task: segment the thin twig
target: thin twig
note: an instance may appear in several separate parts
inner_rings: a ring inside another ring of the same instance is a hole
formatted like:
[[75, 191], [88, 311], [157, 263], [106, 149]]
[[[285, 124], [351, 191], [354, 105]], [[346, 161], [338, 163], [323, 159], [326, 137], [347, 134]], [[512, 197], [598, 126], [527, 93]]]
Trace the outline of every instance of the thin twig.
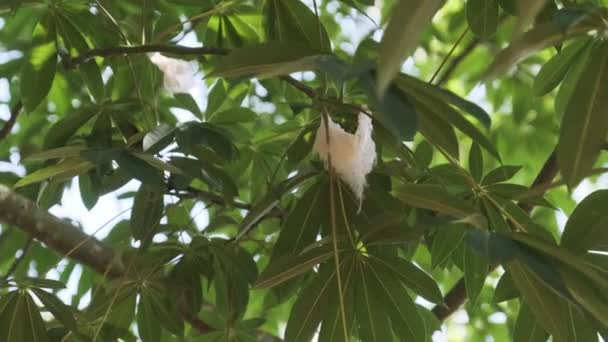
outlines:
[[468, 27], [466, 28], [457, 40], [452, 46], [448, 53], [443, 59], [438, 67], [430, 79], [428, 83], [432, 84], [437, 76], [451, 56], [469, 31]]
[[4, 139], [9, 135], [13, 128], [22, 110], [22, 102], [18, 101], [12, 108], [10, 112], [10, 117], [9, 119], [4, 125], [0, 131], [0, 141]]
[[176, 45], [156, 44], [146, 44], [148, 45], [130, 46], [121, 46], [102, 48], [97, 48], [89, 50], [76, 57], [65, 57], [64, 63], [67, 68], [72, 68], [95, 57], [105, 57], [136, 54], [143, 54], [153, 52], [159, 52], [178, 55], [225, 55], [231, 50], [217, 47], [189, 47]]

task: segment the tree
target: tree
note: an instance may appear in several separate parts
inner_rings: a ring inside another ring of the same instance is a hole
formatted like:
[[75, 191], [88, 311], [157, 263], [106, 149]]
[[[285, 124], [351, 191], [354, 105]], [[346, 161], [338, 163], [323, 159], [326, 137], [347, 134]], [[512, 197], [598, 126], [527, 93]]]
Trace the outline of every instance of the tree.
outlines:
[[[582, 181], [588, 189], [605, 171], [608, 124], [608, 1], [404, 0], [332, 0], [6, 0], [0, 1], [2, 60], [0, 67], [3, 106], [0, 127], [0, 341], [311, 341], [426, 341], [443, 326], [448, 339], [457, 339], [450, 316], [459, 309], [467, 313], [466, 340], [558, 341], [595, 341], [608, 338], [608, 191], [594, 190], [582, 199], [572, 193]], [[66, 189], [78, 189], [83, 205], [92, 210], [102, 196], [131, 201], [126, 219], [109, 222], [106, 236], [82, 229], [82, 220], [71, 221], [48, 212], [63, 202]], [[558, 212], [568, 220], [558, 225]]]

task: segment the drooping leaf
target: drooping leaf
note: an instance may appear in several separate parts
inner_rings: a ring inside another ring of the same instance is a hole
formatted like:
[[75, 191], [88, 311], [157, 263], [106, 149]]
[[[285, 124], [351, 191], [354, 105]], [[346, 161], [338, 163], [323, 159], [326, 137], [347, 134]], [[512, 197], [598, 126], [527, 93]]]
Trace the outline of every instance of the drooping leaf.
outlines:
[[491, 37], [495, 33], [498, 26], [499, 8], [497, 0], [468, 0], [466, 3], [466, 14], [469, 27], [474, 34], [481, 39], [485, 40]]
[[267, 288], [275, 286], [306, 272], [313, 268], [315, 266], [332, 257], [333, 253], [329, 246], [323, 246], [319, 247], [313, 248], [298, 255], [284, 256], [269, 265], [260, 276], [256, 284], [256, 288]]
[[285, 340], [297, 342], [309, 342], [315, 333], [317, 328], [323, 317], [322, 313], [326, 310], [325, 305], [328, 301], [331, 287], [335, 285], [335, 273], [331, 267], [321, 269], [311, 282], [299, 295], [291, 311], [285, 332]]
[[137, 309], [137, 324], [139, 335], [143, 342], [157, 342], [161, 341], [161, 326], [159, 323], [159, 318], [156, 314], [152, 298], [148, 295], [144, 294], [140, 298]]
[[520, 307], [519, 313], [516, 320], [513, 333], [513, 342], [544, 342], [548, 339], [548, 334], [538, 322], [527, 304], [522, 304]]
[[480, 182], [483, 176], [483, 156], [480, 148], [477, 143], [473, 142], [470, 149], [469, 154], [468, 162], [471, 175], [476, 182]]
[[494, 292], [493, 301], [498, 303], [515, 298], [519, 296], [519, 292], [517, 290], [509, 273], [504, 273], [499, 280]]
[[476, 253], [468, 245], [464, 250], [463, 266], [465, 285], [470, 305], [474, 306], [484, 284], [486, 276], [489, 270], [489, 263], [484, 257]]
[[433, 239], [431, 247], [432, 263], [433, 268], [443, 264], [459, 245], [465, 235], [466, 231], [464, 225], [450, 225], [438, 229], [438, 230]]
[[[85, 39], [75, 26], [70, 21], [70, 20], [59, 14], [56, 18], [58, 27], [62, 37], [72, 57], [74, 57], [85, 52], [90, 49]], [[104, 84], [102, 78], [100, 69], [94, 59], [81, 63], [78, 67], [82, 77], [90, 92], [98, 103], [104, 99]]]
[[35, 28], [32, 38], [34, 46], [27, 57], [27, 60], [22, 64], [21, 75], [21, 91], [22, 99], [25, 109], [29, 112], [34, 111], [47, 95], [53, 82], [55, 75], [57, 63], [57, 50], [55, 41], [56, 37], [56, 28], [54, 18], [50, 15], [42, 18], [38, 23]]
[[407, 340], [416, 341], [424, 340], [426, 335], [425, 326], [412, 299], [409, 296], [405, 287], [393, 277], [390, 273], [386, 273], [383, 269], [378, 269], [371, 267], [367, 267], [363, 271], [370, 287], [371, 292], [380, 299], [380, 302], [383, 303], [390, 318], [392, 326], [397, 336]]
[[327, 186], [325, 182], [320, 182], [310, 187], [297, 202], [295, 206], [287, 217], [286, 221], [282, 228], [276, 243], [273, 249], [272, 258], [274, 260], [288, 254], [298, 253], [315, 241], [318, 233], [323, 222], [327, 222], [328, 216], [322, 213], [327, 212], [328, 202]]
[[580, 254], [599, 246], [608, 246], [608, 236], [604, 233], [608, 224], [608, 213], [606, 210], [606, 204], [608, 200], [608, 190], [598, 190], [588, 196], [575, 208], [567, 222], [561, 237], [561, 246], [568, 249], [573, 253]]
[[77, 327], [73, 312], [70, 308], [54, 295], [43, 290], [38, 288], [32, 288], [31, 290], [36, 296], [48, 311], [50, 311], [56, 319], [60, 321], [68, 330], [76, 331]]
[[294, 72], [303, 71], [316, 70], [320, 69], [324, 59], [331, 58], [319, 51], [298, 43], [292, 42], [282, 42], [272, 41], [263, 44], [248, 46], [234, 50], [220, 61], [209, 76], [230, 78], [255, 76], [259, 78], [290, 74]]
[[427, 109], [419, 111], [423, 116], [426, 113], [431, 112], [436, 116], [440, 117], [470, 137], [498, 159], [499, 159], [497, 150], [485, 135], [462, 115], [450, 105], [446, 98], [445, 92], [444, 92], [410, 76], [402, 75], [397, 79], [396, 84], [407, 94], [411, 97], [414, 102], [416, 108], [423, 107]]
[[509, 70], [514, 65], [521, 60], [534, 53], [545, 48], [562, 42], [571, 37], [586, 33], [594, 28], [594, 24], [589, 22], [582, 22], [572, 26], [565, 30], [557, 24], [552, 22], [547, 22], [536, 26], [524, 34], [497, 55], [493, 62], [485, 73], [484, 78], [488, 80], [496, 78]]
[[518, 261], [512, 261], [506, 267], [523, 298], [528, 307], [530, 308], [539, 324], [555, 338], [562, 338], [567, 336], [567, 322], [564, 322], [560, 312], [561, 308], [557, 297], [540, 282], [535, 278], [533, 274]]
[[34, 183], [49, 179], [53, 177], [65, 177], [70, 178], [77, 175], [86, 173], [88, 171], [93, 168], [93, 165], [87, 161], [84, 161], [78, 158], [70, 158], [62, 161], [58, 163], [38, 170], [19, 180], [13, 187], [22, 187]]
[[269, 0], [264, 2], [263, 15], [264, 13], [264, 19], [263, 23], [268, 40], [284, 42], [299, 42], [319, 51], [329, 51], [331, 46], [328, 34], [320, 20], [310, 8], [300, 1], [282, 0]]
[[444, 188], [439, 185], [429, 184], [405, 184], [398, 187], [396, 193], [398, 199], [413, 207], [428, 209], [452, 216], [458, 218], [463, 218], [473, 213], [473, 208], [466, 202], [447, 192]]
[[587, 65], [581, 75], [579, 84], [575, 89], [566, 108], [562, 122], [557, 150], [557, 157], [560, 169], [569, 187], [575, 187], [583, 178], [587, 176], [604, 144], [608, 130], [608, 116], [604, 115], [608, 107], [608, 99], [600, 94], [608, 92], [608, 85], [604, 81], [608, 75], [608, 44], [602, 44], [595, 47]]
[[15, 291], [5, 295], [9, 297], [5, 305], [4, 309], [0, 315], [0, 338], [4, 341], [26, 341], [49, 342], [50, 340], [47, 334], [44, 322], [38, 309], [32, 297], [26, 292]]
[[387, 318], [386, 312], [381, 300], [372, 290], [369, 278], [364, 272], [364, 268], [355, 274], [358, 276], [356, 287], [356, 294], [355, 311], [357, 319], [359, 336], [364, 340], [375, 342], [394, 341], [393, 334], [391, 329], [390, 322]]
[[502, 165], [492, 170], [485, 175], [482, 181], [482, 184], [492, 184], [504, 182], [510, 179], [520, 170], [521, 170], [521, 166]]
[[399, 71], [404, 60], [412, 53], [419, 42], [419, 37], [440, 7], [442, 2], [438, 0], [403, 0], [396, 3], [393, 13], [380, 43], [378, 60], [377, 81], [378, 93], [383, 94], [388, 87], [392, 80]]
[[434, 303], [439, 304], [443, 304], [443, 297], [434, 279], [424, 271], [406, 260], [387, 254], [379, 254], [375, 253], [372, 257], [379, 265], [381, 267], [394, 274], [409, 288], [426, 299]]
[[541, 96], [546, 94], [555, 88], [563, 80], [567, 73], [574, 63], [575, 59], [579, 57], [583, 50], [590, 46], [590, 38], [584, 38], [576, 40], [550, 59], [550, 60], [545, 63], [535, 78], [533, 88], [536, 96]]
[[164, 206], [162, 194], [144, 185], [141, 185], [135, 197], [131, 217], [131, 229], [134, 238], [138, 240], [150, 240], [152, 237], [163, 215], [163, 210]]

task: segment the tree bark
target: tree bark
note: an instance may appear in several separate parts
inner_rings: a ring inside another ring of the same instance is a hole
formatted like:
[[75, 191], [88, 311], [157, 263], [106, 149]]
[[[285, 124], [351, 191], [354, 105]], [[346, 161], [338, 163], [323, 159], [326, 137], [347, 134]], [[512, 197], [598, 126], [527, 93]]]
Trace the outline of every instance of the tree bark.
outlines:
[[120, 261], [118, 254], [114, 250], [95, 238], [86, 234], [82, 230], [68, 222], [60, 219], [37, 207], [34, 203], [3, 185], [0, 185], [0, 223], [15, 226], [34, 238], [60, 253], [92, 268], [101, 274], [105, 274], [110, 277], [121, 276], [124, 272], [124, 267]]

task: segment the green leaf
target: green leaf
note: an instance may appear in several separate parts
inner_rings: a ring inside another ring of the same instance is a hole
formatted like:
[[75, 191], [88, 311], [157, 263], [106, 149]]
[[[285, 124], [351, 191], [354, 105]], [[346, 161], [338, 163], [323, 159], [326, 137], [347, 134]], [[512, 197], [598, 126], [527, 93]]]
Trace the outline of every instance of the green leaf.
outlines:
[[429, 89], [435, 88], [434, 95], [448, 103], [471, 115], [475, 118], [487, 128], [490, 128], [491, 124], [491, 118], [489, 114], [481, 107], [473, 102], [469, 101], [454, 93], [446, 89], [435, 86], [437, 85], [428, 84]]
[[495, 169], [491, 171], [483, 178], [482, 183], [484, 185], [504, 182], [512, 178], [522, 167], [521, 166], [517, 166], [503, 165], [505, 166], [500, 166]]
[[[355, 284], [356, 280], [355, 269], [356, 266], [354, 262], [343, 263], [341, 268], [342, 286], [342, 292], [338, 291], [337, 284], [330, 289], [329, 302], [326, 304], [328, 308], [326, 312], [319, 333], [318, 342], [350, 342], [352, 333], [354, 329], [355, 311]], [[346, 330], [349, 336], [345, 336], [344, 323], [342, 319], [341, 301], [343, 303], [345, 316]], [[339, 300], [342, 293], [342, 301]]]
[[511, 230], [505, 219], [500, 212], [490, 200], [483, 198], [482, 200], [485, 213], [488, 220], [489, 227], [492, 231], [499, 232], [507, 232]]
[[26, 277], [18, 280], [19, 282], [24, 284], [30, 286], [49, 289], [56, 290], [61, 290], [66, 288], [66, 286], [63, 282], [55, 280], [43, 278], [30, 277]]
[[50, 341], [46, 331], [45, 325], [40, 313], [32, 297], [27, 292], [15, 291], [5, 295], [9, 296], [4, 309], [0, 316], [0, 340], [5, 341], [21, 341], [46, 342]]
[[255, 287], [259, 289], [273, 287], [302, 274], [310, 270], [315, 266], [332, 257], [333, 253], [329, 246], [322, 246], [313, 248], [299, 255], [295, 255], [283, 256], [269, 265], [266, 268], [259, 277]]
[[54, 295], [43, 290], [36, 288], [32, 288], [31, 290], [36, 296], [48, 311], [52, 313], [54, 317], [64, 325], [68, 329], [72, 331], [76, 331], [77, 327], [73, 312], [72, 312], [70, 307], [66, 305]]
[[326, 309], [326, 304], [329, 300], [329, 296], [332, 286], [336, 286], [334, 278], [335, 274], [331, 267], [322, 268], [314, 278], [310, 284], [300, 293], [292, 308], [286, 328], [285, 333], [285, 340], [296, 342], [309, 342], [313, 337]]
[[497, 29], [498, 25], [499, 6], [496, 0], [467, 0], [466, 5], [466, 12], [468, 24], [472, 32], [479, 38], [483, 40], [486, 40], [493, 36]]
[[493, 302], [498, 303], [509, 300], [519, 297], [519, 293], [517, 290], [509, 273], [505, 272], [501, 277], [498, 282], [495, 289], [493, 298]]
[[272, 41], [289, 42], [299, 42], [320, 51], [330, 51], [331, 45], [328, 35], [322, 23], [312, 10], [302, 2], [298, 0], [269, 0], [264, 2], [263, 13], [264, 14], [263, 23], [266, 34], [268, 40]]
[[588, 175], [605, 142], [608, 131], [608, 116], [604, 114], [608, 108], [608, 97], [601, 95], [608, 92], [608, 84], [604, 81], [608, 76], [607, 58], [608, 54], [608, 44], [604, 43], [595, 47], [585, 68], [566, 108], [562, 122], [557, 150], [557, 157], [561, 172], [570, 188], [575, 186]]
[[483, 156], [480, 148], [477, 143], [473, 142], [470, 149], [468, 161], [469, 165], [469, 170], [474, 180], [479, 183], [483, 176]]
[[543, 328], [537, 321], [533, 313], [527, 304], [522, 304], [520, 307], [519, 313], [516, 320], [513, 332], [513, 342], [546, 342], [549, 336]]
[[363, 341], [380, 342], [388, 342], [395, 341], [387, 315], [383, 304], [376, 294], [372, 292], [370, 281], [365, 273], [364, 268], [354, 274], [358, 277], [355, 290], [356, 294], [355, 309], [359, 335]]
[[386, 272], [382, 269], [378, 269], [373, 267], [366, 267], [363, 271], [366, 277], [372, 293], [379, 298], [390, 318], [392, 326], [397, 336], [406, 341], [424, 341], [426, 335], [424, 322], [420, 316], [414, 302], [410, 297], [405, 287], [391, 274]]
[[514, 65], [521, 60], [542, 49], [560, 43], [569, 38], [578, 35], [583, 34], [595, 28], [595, 24], [584, 21], [565, 29], [553, 22], [548, 22], [537, 25], [529, 31], [525, 33], [518, 39], [512, 43], [498, 54], [484, 75], [484, 79], [489, 80], [493, 79], [505, 73]]
[[405, 203], [413, 207], [428, 209], [452, 216], [458, 218], [463, 218], [475, 212], [474, 209], [465, 201], [448, 193], [442, 186], [431, 184], [405, 184], [398, 187], [396, 191], [396, 197]]
[[322, 223], [328, 221], [327, 213], [328, 203], [328, 188], [325, 182], [317, 182], [308, 189], [297, 202], [287, 217], [274, 246], [271, 260], [275, 260], [289, 254], [296, 254], [315, 241], [319, 232]]
[[564, 322], [560, 314], [561, 308], [557, 297], [527, 269], [518, 261], [512, 261], [506, 267], [523, 298], [528, 307], [530, 308], [539, 324], [555, 338], [559, 339], [567, 336], [567, 329], [568, 323]]
[[157, 153], [169, 144], [173, 138], [174, 134], [175, 128], [167, 124], [160, 124], [147, 133], [146, 134], [143, 139], [142, 146], [144, 152], [153, 153]]
[[114, 157], [120, 168], [124, 169], [131, 177], [136, 179], [148, 186], [158, 188], [160, 189], [164, 187], [165, 183], [162, 176], [162, 172], [141, 159], [126, 152], [127, 151], [123, 151], [115, 155]]
[[555, 102], [554, 106], [557, 113], [562, 117], [569, 103], [573, 93], [579, 83], [582, 74], [588, 64], [593, 51], [594, 51], [594, 45], [593, 42], [580, 51], [579, 56], [573, 61], [571, 66], [567, 72], [555, 98]]
[[21, 187], [49, 179], [53, 177], [66, 177], [70, 178], [77, 175], [86, 173], [88, 171], [93, 168], [93, 165], [87, 161], [80, 160], [79, 158], [70, 158], [53, 165], [38, 170], [19, 180], [14, 186], [16, 188]]
[[464, 250], [464, 254], [463, 267], [466, 291], [469, 299], [469, 305], [474, 307], [477, 299], [485, 282], [486, 275], [488, 274], [489, 268], [489, 263], [485, 258], [473, 252], [472, 248], [468, 246]]
[[238, 150], [226, 132], [216, 126], [206, 123], [188, 122], [179, 128], [176, 134], [176, 139], [178, 144], [183, 151], [189, 154], [197, 155], [197, 148], [202, 147], [206, 147], [211, 149], [220, 156], [226, 160], [234, 160], [238, 155]]
[[605, 326], [608, 326], [608, 298], [605, 294], [605, 285], [595, 283], [580, 273], [569, 267], [565, 266], [559, 266], [558, 270], [571, 294], [589, 313]]
[[406, 260], [389, 254], [384, 254], [374, 253], [372, 256], [372, 260], [380, 266], [378, 267], [383, 267], [389, 272], [397, 276], [398, 279], [407, 287], [419, 295], [436, 304], [443, 304], [443, 296], [437, 284], [433, 278], [423, 270]]
[[439, 228], [436, 234], [434, 235], [431, 247], [432, 265], [432, 269], [443, 264], [459, 245], [465, 234], [466, 230], [463, 225], [458, 224], [456, 225], [450, 225]]
[[396, 4], [386, 28], [379, 47], [379, 51], [377, 77], [378, 94], [383, 94], [388, 88], [392, 80], [398, 74], [404, 60], [412, 54], [419, 43], [420, 36], [442, 4], [441, 0], [402, 0]]
[[382, 97], [379, 97], [374, 83], [372, 71], [364, 68], [364, 72], [359, 72], [355, 78], [361, 88], [368, 98], [370, 108], [373, 108], [373, 117], [399, 141], [411, 141], [416, 133], [417, 121], [417, 114], [413, 105], [408, 99], [407, 96], [396, 87], [390, 87]]
[[447, 153], [456, 159], [458, 159], [459, 153], [459, 145], [458, 140], [452, 127], [442, 118], [438, 116], [426, 108], [416, 108], [417, 118], [417, 123], [420, 133], [432, 144], [436, 147], [443, 149]]
[[156, 314], [152, 298], [148, 295], [141, 295], [137, 309], [137, 324], [139, 335], [143, 342], [161, 342], [161, 326], [159, 323], [159, 318]]
[[576, 59], [582, 55], [582, 51], [587, 49], [591, 42], [591, 38], [582, 38], [575, 41], [563, 49], [543, 65], [534, 80], [533, 88], [536, 96], [541, 96], [547, 94], [556, 87], [564, 78], [575, 62]]
[[22, 100], [25, 108], [28, 112], [33, 112], [44, 99], [50, 90], [55, 76], [57, 63], [56, 32], [55, 22], [53, 17], [49, 15], [42, 18], [35, 28], [32, 36], [33, 46], [21, 68], [21, 79], [20, 83]]
[[135, 196], [131, 216], [131, 229], [134, 238], [138, 240], [151, 240], [156, 229], [159, 224], [163, 214], [164, 203], [162, 194], [142, 184]]
[[36, 152], [29, 155], [23, 159], [24, 162], [33, 161], [44, 161], [52, 159], [60, 159], [65, 158], [76, 157], [80, 156], [80, 152], [86, 148], [83, 146], [66, 146], [57, 148], [45, 150], [40, 152]]
[[101, 112], [100, 108], [92, 107], [88, 107], [75, 112], [74, 114], [68, 116], [54, 124], [49, 130], [45, 136], [44, 145], [46, 149], [62, 147], [69, 138], [73, 136], [76, 132], [92, 118]]
[[292, 42], [282, 42], [272, 41], [265, 43], [256, 45], [252, 45], [236, 49], [221, 59], [213, 70], [208, 76], [213, 77], [235, 78], [238, 77], [254, 77], [263, 78], [294, 73], [292, 72], [315, 70], [320, 69], [323, 59], [332, 57], [323, 54], [319, 51], [298, 43]]
[[258, 118], [258, 114], [252, 110], [248, 108], [231, 108], [215, 114], [215, 115], [209, 117], [209, 122], [219, 125], [240, 124], [248, 123], [254, 121]]
[[[72, 57], [74, 57], [85, 52], [90, 49], [90, 48], [85, 39], [75, 26], [68, 19], [60, 15], [56, 17], [56, 19], [61, 35]], [[90, 92], [98, 103], [104, 99], [104, 86], [99, 66], [96, 63], [94, 59], [78, 64], [78, 68]]]
[[430, 112], [443, 119], [463, 132], [498, 159], [500, 160], [497, 150], [485, 135], [475, 126], [449, 104], [445, 97], [445, 93], [415, 78], [405, 75], [403, 75], [397, 78], [396, 84], [407, 94], [408, 94], [414, 103], [416, 108], [425, 107], [427, 110], [419, 112], [423, 115]]
[[608, 246], [608, 237], [605, 233], [608, 222], [608, 213], [606, 210], [606, 203], [608, 203], [608, 190], [599, 190], [587, 196], [582, 202], [580, 202], [570, 216], [565, 226], [561, 239], [561, 246], [577, 254], [581, 254], [596, 247], [603, 246]]

